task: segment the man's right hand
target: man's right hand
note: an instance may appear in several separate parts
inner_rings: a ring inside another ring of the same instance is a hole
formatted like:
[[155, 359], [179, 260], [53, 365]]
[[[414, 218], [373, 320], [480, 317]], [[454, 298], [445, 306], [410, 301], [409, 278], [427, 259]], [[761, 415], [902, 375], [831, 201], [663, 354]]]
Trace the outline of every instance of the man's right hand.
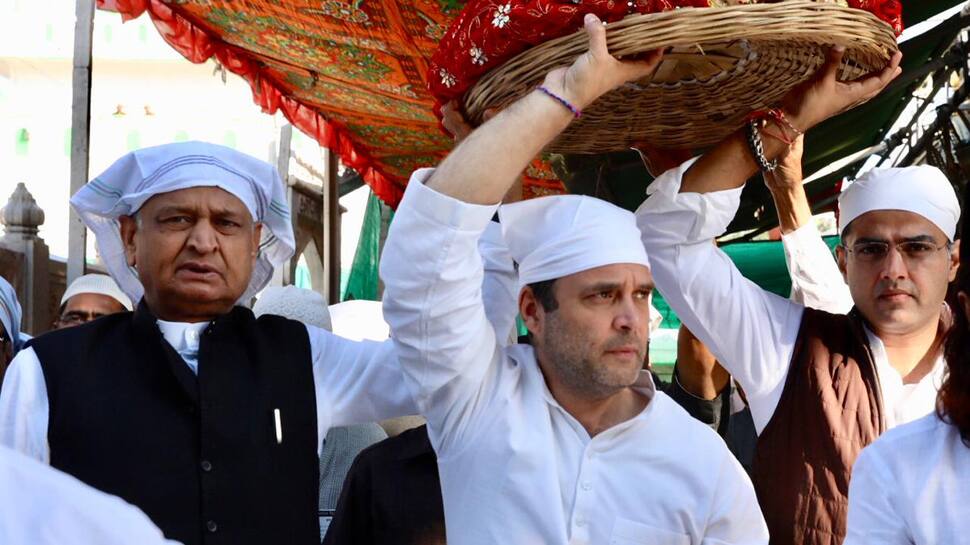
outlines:
[[[525, 95], [468, 135], [439, 166], [426, 184], [432, 190], [468, 203], [494, 205], [503, 199], [519, 175], [536, 155], [568, 126], [574, 115], [552, 98], [537, 91]], [[643, 60], [620, 61], [609, 54], [606, 41], [606, 31], [596, 16], [586, 16], [585, 23], [589, 38], [589, 51], [579, 57], [567, 68], [558, 68], [550, 72], [545, 79], [547, 90], [570, 103], [573, 107], [582, 109], [604, 93], [626, 82], [647, 77], [659, 64], [663, 54], [655, 52]]]
[[589, 38], [589, 49], [567, 68], [555, 69], [546, 76], [544, 86], [565, 99], [579, 109], [583, 109], [602, 95], [625, 83], [642, 79], [652, 74], [660, 64], [664, 52], [660, 49], [650, 52], [644, 60], [632, 61], [622, 61], [612, 56], [608, 50], [606, 39], [606, 28], [599, 18], [592, 14], [587, 14], [583, 22]]

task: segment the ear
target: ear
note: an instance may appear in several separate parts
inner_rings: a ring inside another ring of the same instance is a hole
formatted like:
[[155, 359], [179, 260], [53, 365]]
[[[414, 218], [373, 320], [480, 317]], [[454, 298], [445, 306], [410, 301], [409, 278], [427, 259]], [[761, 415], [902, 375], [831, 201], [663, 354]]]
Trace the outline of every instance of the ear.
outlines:
[[136, 266], [137, 245], [134, 239], [138, 229], [138, 222], [136, 218], [132, 216], [119, 216], [121, 238], [125, 251], [127, 264], [132, 267]]
[[255, 223], [252, 234], [252, 247], [253, 249], [251, 255], [254, 261], [254, 263], [258, 253], [259, 247], [261, 240], [261, 235], [263, 227], [263, 223]]
[[953, 244], [950, 254], [950, 264], [948, 277], [948, 281], [952, 283], [955, 279], [960, 265], [960, 250], [961, 240], [957, 239]]
[[847, 282], [847, 253], [845, 249], [842, 245], [838, 245], [840, 246], [836, 246], [836, 259], [838, 267], [843, 276], [843, 280]]
[[531, 333], [536, 334], [541, 333], [544, 312], [530, 287], [526, 286], [520, 293], [519, 298], [519, 312], [526, 327]]

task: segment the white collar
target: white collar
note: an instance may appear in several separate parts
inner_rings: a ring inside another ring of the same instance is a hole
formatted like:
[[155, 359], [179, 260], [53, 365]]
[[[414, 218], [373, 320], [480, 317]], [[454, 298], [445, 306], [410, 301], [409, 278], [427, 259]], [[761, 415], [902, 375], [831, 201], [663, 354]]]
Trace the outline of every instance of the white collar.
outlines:
[[[533, 387], [539, 389], [550, 410], [559, 412], [565, 416], [579, 436], [584, 439], [584, 443], [588, 443], [591, 439], [583, 426], [566, 410], [556, 400], [549, 389], [535, 355], [534, 348], [527, 344], [512, 344], [505, 349], [506, 355], [521, 367], [521, 371], [528, 382], [535, 383]], [[646, 405], [637, 415], [602, 432], [592, 439], [598, 439], [613, 436], [644, 420], [653, 413], [654, 402], [658, 396], [653, 377], [649, 371], [642, 370], [632, 388], [647, 397], [648, 401]]]
[[211, 322], [202, 322], [190, 323], [165, 321], [158, 318], [157, 323], [163, 336], [166, 340], [176, 351], [180, 353], [184, 351], [193, 352], [198, 352], [198, 348], [203, 331], [208, 327]]

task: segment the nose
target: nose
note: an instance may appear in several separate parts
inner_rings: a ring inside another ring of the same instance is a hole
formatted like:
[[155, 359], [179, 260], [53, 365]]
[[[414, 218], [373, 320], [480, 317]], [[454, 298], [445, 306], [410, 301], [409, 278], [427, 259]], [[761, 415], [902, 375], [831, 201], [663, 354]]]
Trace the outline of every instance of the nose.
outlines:
[[896, 246], [891, 245], [888, 252], [882, 264], [882, 277], [890, 280], [894, 280], [908, 277], [908, 271], [905, 257]]
[[614, 327], [619, 330], [626, 332], [638, 330], [646, 318], [641, 315], [641, 311], [632, 297], [625, 297], [618, 306], [617, 312], [614, 318]]
[[208, 254], [214, 252], [218, 247], [218, 239], [216, 235], [216, 231], [210, 223], [206, 221], [198, 221], [191, 230], [186, 244], [188, 248], [199, 254]]

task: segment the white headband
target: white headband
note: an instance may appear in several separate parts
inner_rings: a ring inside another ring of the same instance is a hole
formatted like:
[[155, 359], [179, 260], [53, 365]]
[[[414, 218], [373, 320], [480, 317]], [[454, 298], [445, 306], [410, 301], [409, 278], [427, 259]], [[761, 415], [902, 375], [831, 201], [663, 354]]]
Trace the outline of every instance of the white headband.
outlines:
[[845, 190], [839, 198], [839, 235], [856, 218], [871, 211], [892, 210], [908, 211], [920, 215], [934, 224], [953, 242], [960, 214], [960, 204], [954, 189], [944, 174], [936, 167], [922, 165], [902, 168], [872, 169]]
[[518, 265], [519, 288], [535, 282], [555, 279], [601, 266], [624, 263], [639, 264], [649, 267], [649, 263], [633, 213], [602, 200], [587, 196], [565, 195], [539, 198], [501, 206], [499, 212], [503, 235], [512, 257]]

